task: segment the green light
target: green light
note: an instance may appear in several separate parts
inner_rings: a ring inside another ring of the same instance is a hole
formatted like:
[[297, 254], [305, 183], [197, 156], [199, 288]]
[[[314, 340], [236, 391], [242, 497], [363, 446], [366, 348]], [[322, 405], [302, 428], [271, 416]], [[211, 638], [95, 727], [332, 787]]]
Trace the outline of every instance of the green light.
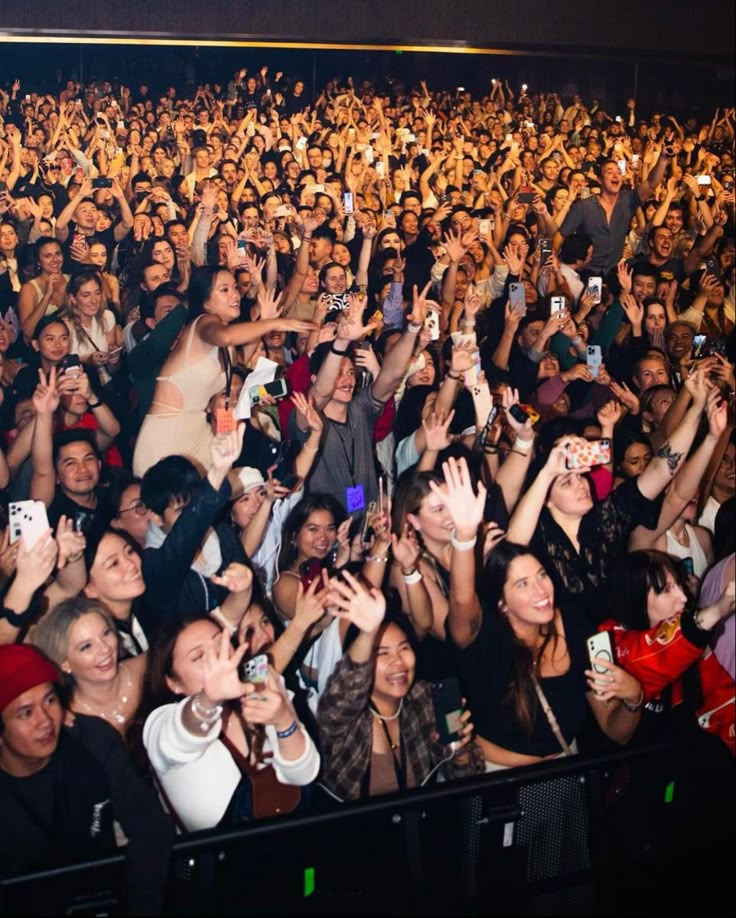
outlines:
[[304, 869], [303, 897], [307, 898], [315, 892], [316, 885], [315, 878], [315, 869], [310, 867]]
[[401, 55], [403, 54], [403, 50], [399, 49], [398, 48], [395, 52], [396, 55]]
[[675, 782], [673, 781], [666, 786], [665, 791], [665, 803], [670, 804], [674, 797]]

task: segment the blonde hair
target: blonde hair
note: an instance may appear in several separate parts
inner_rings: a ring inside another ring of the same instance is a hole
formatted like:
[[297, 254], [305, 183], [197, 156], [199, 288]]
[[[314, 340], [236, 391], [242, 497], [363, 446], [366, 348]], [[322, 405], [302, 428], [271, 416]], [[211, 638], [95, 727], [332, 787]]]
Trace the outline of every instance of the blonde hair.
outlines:
[[[60, 668], [68, 656], [69, 642], [69, 635], [74, 624], [86, 615], [94, 613], [98, 614], [112, 631], [117, 634], [114, 618], [103, 604], [97, 601], [81, 597], [76, 597], [60, 603], [41, 619], [34, 631], [32, 643], [45, 653]], [[73, 677], [68, 673], [64, 673], [65, 678], [73, 682]]]

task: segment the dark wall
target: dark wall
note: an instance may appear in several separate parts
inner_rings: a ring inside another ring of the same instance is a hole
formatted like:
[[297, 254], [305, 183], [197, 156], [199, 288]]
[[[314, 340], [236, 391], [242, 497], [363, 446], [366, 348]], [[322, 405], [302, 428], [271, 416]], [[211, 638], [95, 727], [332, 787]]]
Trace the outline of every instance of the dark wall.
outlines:
[[580, 49], [668, 52], [701, 56], [734, 54], [734, 0], [601, 0], [582, 2], [551, 0], [392, 0], [385, 2], [355, 0], [258, 0], [153, 0], [146, 2], [127, 0], [6, 0], [0, 11], [0, 29], [35, 33], [96, 34], [172, 34], [201, 38], [247, 37], [264, 40], [283, 39], [337, 43], [356, 41], [424, 43], [466, 42], [472, 45], [514, 48], [538, 46], [565, 48], [572, 53]]

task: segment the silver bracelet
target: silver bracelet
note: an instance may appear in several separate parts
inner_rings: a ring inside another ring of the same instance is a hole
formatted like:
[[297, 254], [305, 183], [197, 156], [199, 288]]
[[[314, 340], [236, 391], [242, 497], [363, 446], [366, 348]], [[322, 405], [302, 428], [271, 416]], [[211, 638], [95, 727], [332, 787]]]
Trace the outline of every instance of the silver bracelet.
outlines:
[[223, 710], [222, 705], [217, 705], [211, 709], [205, 708], [201, 703], [199, 699], [199, 693], [192, 696], [191, 703], [191, 709], [196, 719], [200, 721], [200, 727], [203, 732], [207, 732], [210, 728], [221, 716]]

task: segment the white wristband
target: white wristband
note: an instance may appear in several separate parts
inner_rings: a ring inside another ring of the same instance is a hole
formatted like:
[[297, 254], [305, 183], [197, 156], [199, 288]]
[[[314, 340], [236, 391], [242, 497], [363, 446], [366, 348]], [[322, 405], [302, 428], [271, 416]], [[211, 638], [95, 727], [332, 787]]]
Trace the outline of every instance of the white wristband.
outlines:
[[418, 569], [408, 574], [401, 573], [402, 581], [407, 585], [413, 585], [422, 581], [423, 577], [422, 573]]
[[515, 439], [515, 447], [521, 450], [525, 450], [529, 449], [533, 446], [534, 440], [524, 440], [517, 435]]
[[451, 544], [454, 549], [460, 551], [465, 551], [473, 549], [477, 542], [477, 535], [468, 540], [458, 540], [453, 532], [451, 539]]

